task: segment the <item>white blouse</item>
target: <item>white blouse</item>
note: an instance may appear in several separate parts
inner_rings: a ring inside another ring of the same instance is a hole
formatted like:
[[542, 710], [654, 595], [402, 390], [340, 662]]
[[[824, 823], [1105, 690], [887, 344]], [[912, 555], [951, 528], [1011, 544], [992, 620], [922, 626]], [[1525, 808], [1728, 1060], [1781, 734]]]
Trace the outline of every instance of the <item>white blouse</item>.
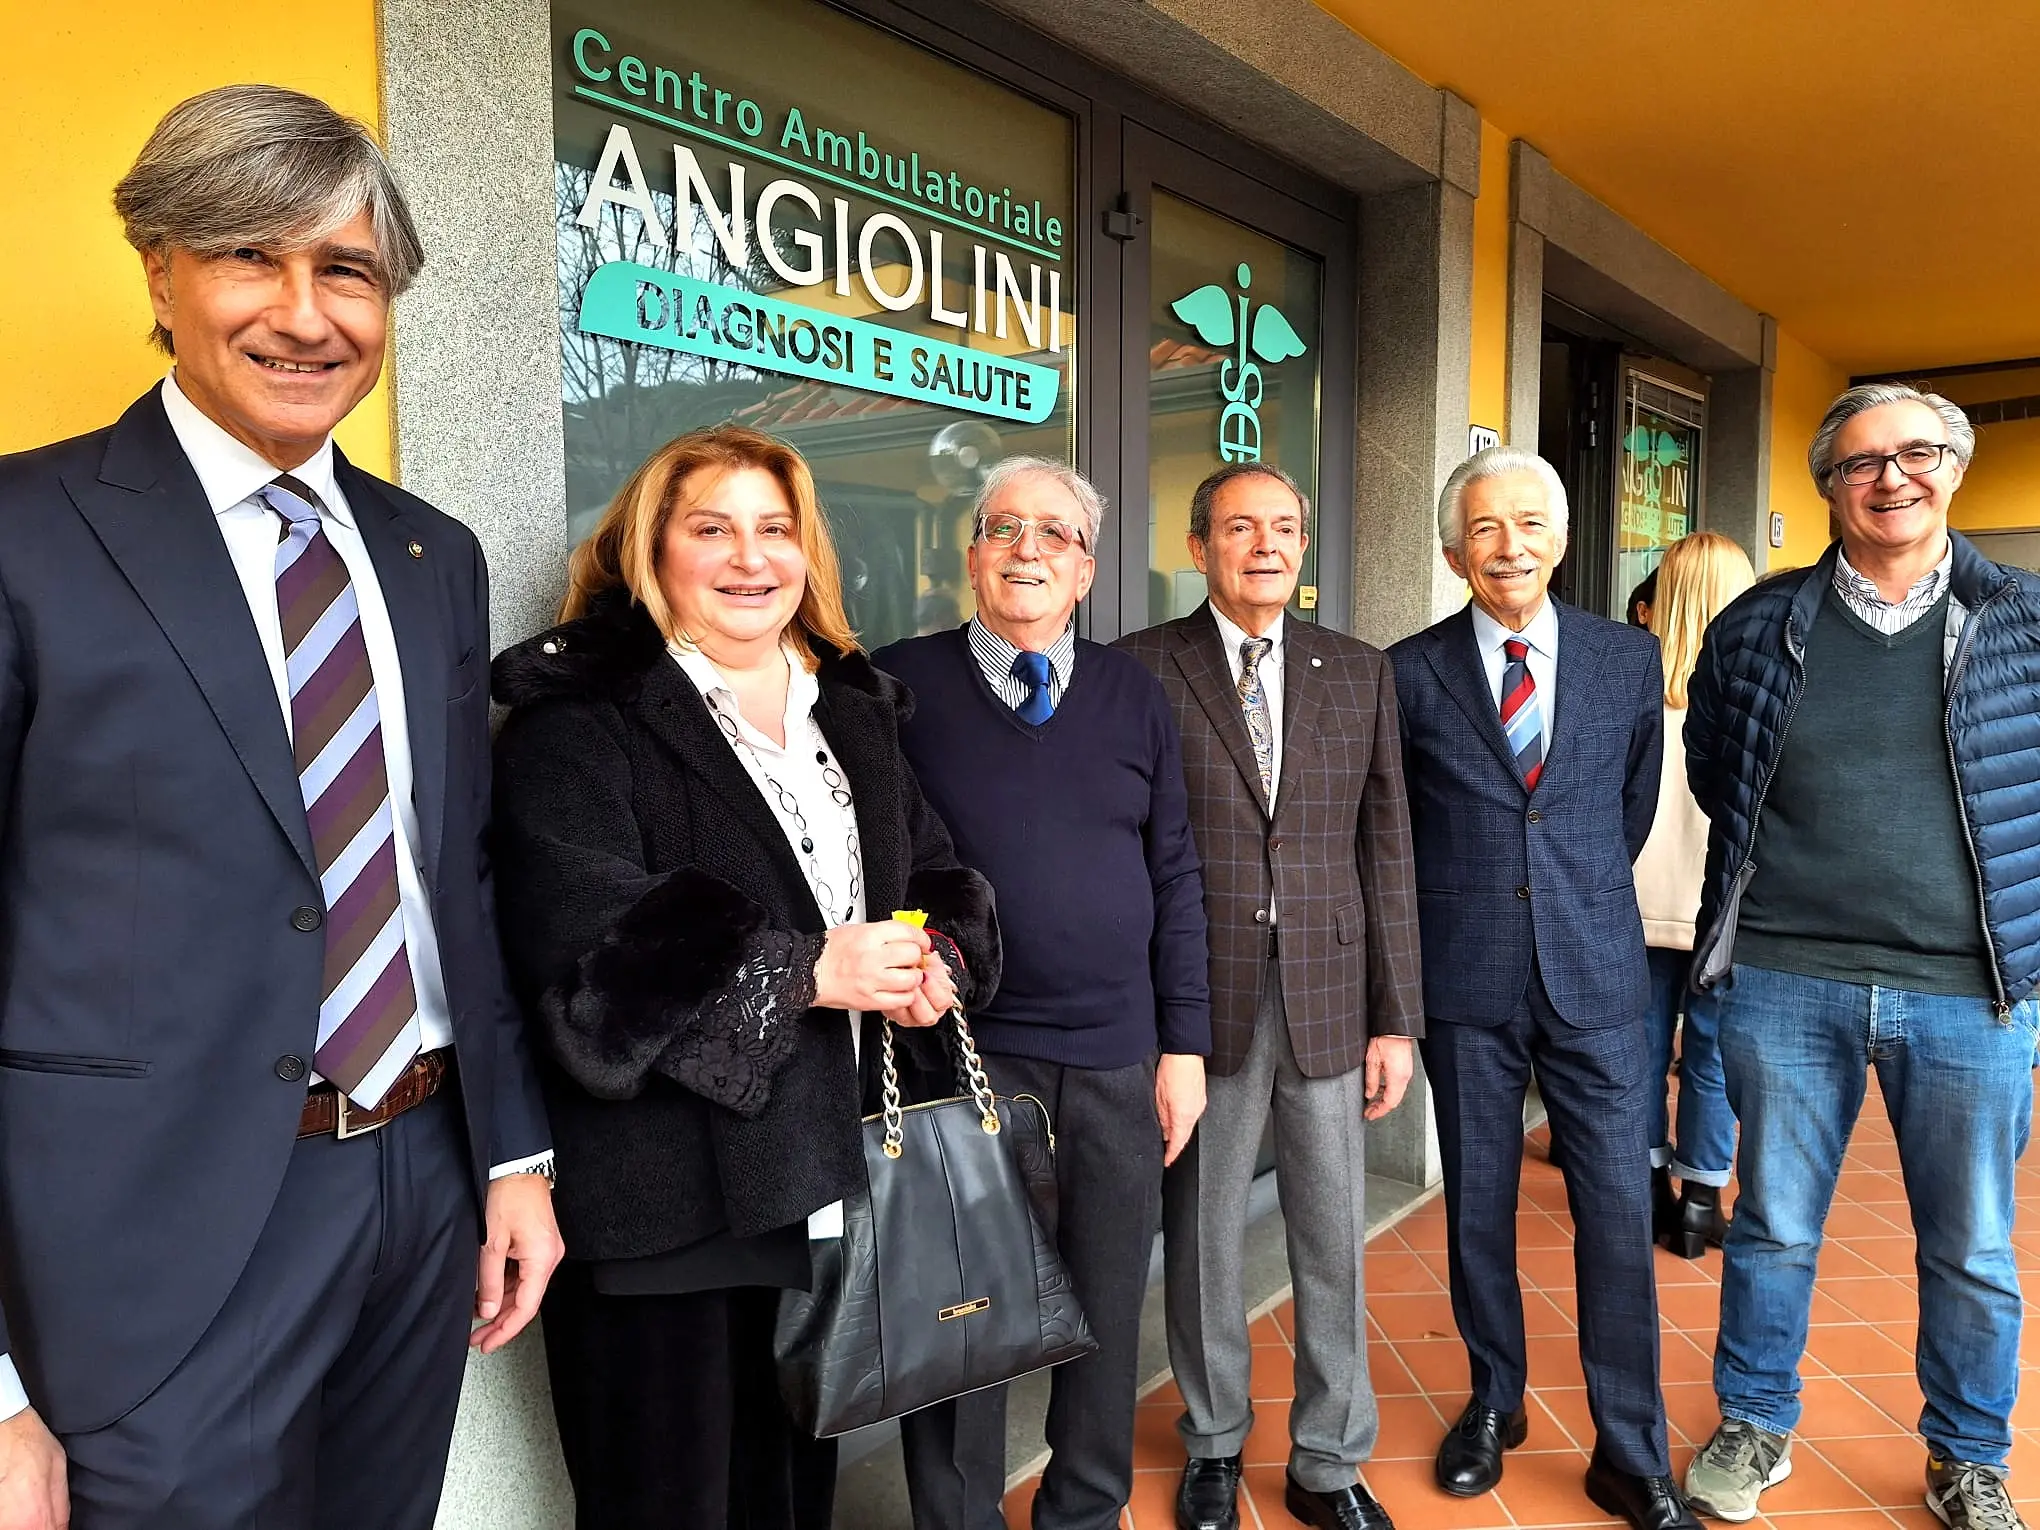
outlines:
[[[777, 744], [743, 718], [737, 696], [713, 661], [700, 651], [669, 642], [668, 651], [714, 712], [734, 755], [743, 766], [786, 835], [792, 854], [820, 907], [827, 929], [867, 919], [853, 802], [838, 803], [837, 789], [850, 798], [849, 784], [812, 715], [819, 696], [819, 682], [792, 649], [782, 650], [790, 671], [782, 727], [785, 745]], [[809, 1238], [840, 1237], [843, 1229], [843, 1209], [840, 1201], [809, 1215]], [[860, 1041], [861, 1012], [848, 1015], [854, 1056]], [[839, 789], [829, 784], [830, 774], [842, 783]]]

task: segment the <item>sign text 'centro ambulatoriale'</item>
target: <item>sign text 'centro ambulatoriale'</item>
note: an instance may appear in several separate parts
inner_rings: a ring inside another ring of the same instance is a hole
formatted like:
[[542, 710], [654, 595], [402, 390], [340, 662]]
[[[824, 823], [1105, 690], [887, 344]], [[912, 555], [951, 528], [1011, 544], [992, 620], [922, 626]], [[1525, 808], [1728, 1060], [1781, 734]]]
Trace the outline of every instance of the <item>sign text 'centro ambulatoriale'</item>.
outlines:
[[[793, 174], [754, 181], [733, 157], [722, 188], [713, 187], [693, 148], [673, 145], [670, 189], [649, 179], [629, 125], [611, 124], [576, 222], [593, 230], [608, 206], [633, 211], [652, 250], [685, 257], [701, 229], [733, 273], [761, 265], [788, 288], [826, 288], [828, 297], [915, 317], [1010, 345], [985, 350], [629, 260], [608, 261], [592, 274], [581, 295], [579, 326], [585, 332], [994, 417], [1039, 424], [1056, 406], [1062, 369], [1005, 353], [1016, 344], [1053, 355], [1063, 350], [1063, 223], [1013, 188], [971, 184], [914, 148], [901, 152], [855, 132], [820, 126], [794, 106], [774, 115], [701, 77], [618, 54], [601, 31], [583, 27], [571, 42], [576, 97]], [[945, 279], [945, 238], [953, 250], [968, 237], [970, 279], [951, 307]], [[902, 210], [854, 214], [851, 197], [817, 190], [815, 183]]]

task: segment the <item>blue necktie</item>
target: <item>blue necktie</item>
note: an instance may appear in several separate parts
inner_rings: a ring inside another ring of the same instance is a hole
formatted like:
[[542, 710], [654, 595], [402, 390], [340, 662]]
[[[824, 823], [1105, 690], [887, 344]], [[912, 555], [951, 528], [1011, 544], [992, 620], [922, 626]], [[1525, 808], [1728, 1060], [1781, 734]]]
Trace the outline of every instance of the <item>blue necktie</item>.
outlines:
[[1049, 720], [1053, 710], [1048, 688], [1051, 670], [1049, 661], [1045, 654], [1021, 650], [1014, 659], [1010, 672], [1028, 686], [1028, 694], [1015, 710], [1020, 719], [1032, 725], [1039, 726]]

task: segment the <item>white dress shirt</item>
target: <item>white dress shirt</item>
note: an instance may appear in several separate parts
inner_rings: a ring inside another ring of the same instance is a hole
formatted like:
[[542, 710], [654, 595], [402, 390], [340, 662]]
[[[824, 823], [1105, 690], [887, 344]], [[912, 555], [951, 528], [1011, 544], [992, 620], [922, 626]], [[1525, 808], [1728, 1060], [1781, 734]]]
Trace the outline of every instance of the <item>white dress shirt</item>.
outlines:
[[[1273, 646], [1262, 658], [1258, 667], [1264, 697], [1268, 706], [1272, 738], [1270, 807], [1280, 790], [1283, 741], [1284, 665], [1284, 624], [1287, 614], [1278, 612], [1276, 620], [1262, 636], [1272, 639]], [[1240, 645], [1252, 636], [1223, 614], [1214, 603], [1210, 608], [1216, 624], [1236, 695], [1244, 667]], [[1267, 909], [1270, 925], [1278, 922], [1272, 887]]]
[[[322, 501], [321, 530], [346, 567], [355, 595], [377, 700], [392, 807], [401, 914], [417, 1000], [421, 1052], [453, 1045], [454, 1035], [430, 901], [424, 886], [401, 660], [377, 576], [346, 499], [335, 478], [330, 437], [309, 460], [291, 472]], [[160, 390], [171, 428], [194, 470], [231, 557], [270, 670], [285, 731], [293, 727], [287, 669], [275, 583], [275, 560], [282, 518], [256, 495], [280, 473], [195, 407], [180, 391], [173, 372]], [[550, 1152], [492, 1167], [491, 1178], [532, 1170], [551, 1161]]]
[[[826, 775], [833, 771], [848, 796], [848, 782], [811, 717], [820, 692], [818, 680], [792, 651], [784, 653], [790, 672], [782, 723], [783, 746], [744, 720], [737, 696], [713, 661], [698, 650], [670, 642], [667, 650], [716, 715], [732, 751], [774, 815], [830, 929], [867, 919], [862, 883], [861, 851], [854, 838], [854, 804], [839, 803]], [[810, 1239], [841, 1237], [843, 1230], [843, 1205], [838, 1201], [811, 1214], [807, 1220]], [[848, 1017], [854, 1057], [857, 1053], [862, 1015], [852, 1011]], [[781, 799], [782, 788], [798, 811], [798, 817]], [[803, 837], [815, 846], [812, 854], [802, 848]]]
[[1499, 713], [1502, 679], [1506, 664], [1503, 646], [1508, 639], [1520, 639], [1528, 645], [1527, 664], [1536, 692], [1540, 711], [1543, 757], [1548, 759], [1551, 750], [1555, 712], [1558, 629], [1555, 604], [1548, 597], [1521, 633], [1510, 631], [1476, 604], [1470, 607], [1475, 638], [1481, 656], [1489, 690]]
[[[1283, 750], [1284, 683], [1285, 667], [1284, 625], [1287, 613], [1278, 612], [1274, 622], [1262, 636], [1272, 640], [1273, 646], [1258, 665], [1263, 693], [1268, 706], [1273, 740], [1271, 778], [1279, 794]], [[1212, 605], [1211, 610], [1218, 629], [1236, 694], [1243, 671], [1241, 645], [1253, 637]]]

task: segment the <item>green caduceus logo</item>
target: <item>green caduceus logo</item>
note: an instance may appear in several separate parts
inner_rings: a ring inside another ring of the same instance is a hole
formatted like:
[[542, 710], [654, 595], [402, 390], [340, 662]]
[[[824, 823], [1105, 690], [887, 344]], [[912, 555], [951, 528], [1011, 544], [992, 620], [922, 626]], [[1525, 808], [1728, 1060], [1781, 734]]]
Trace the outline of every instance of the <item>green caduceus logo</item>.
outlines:
[[1246, 292], [1252, 281], [1251, 267], [1241, 262], [1236, 271], [1239, 293], [1231, 294], [1217, 284], [1205, 284], [1172, 303], [1170, 310], [1211, 347], [1237, 347], [1219, 366], [1220, 391], [1225, 403], [1219, 422], [1218, 440], [1220, 457], [1226, 462], [1257, 461], [1261, 457], [1261, 431], [1258, 413], [1265, 387], [1260, 363], [1271, 365], [1305, 353], [1307, 347], [1283, 314], [1272, 304], [1251, 305]]

